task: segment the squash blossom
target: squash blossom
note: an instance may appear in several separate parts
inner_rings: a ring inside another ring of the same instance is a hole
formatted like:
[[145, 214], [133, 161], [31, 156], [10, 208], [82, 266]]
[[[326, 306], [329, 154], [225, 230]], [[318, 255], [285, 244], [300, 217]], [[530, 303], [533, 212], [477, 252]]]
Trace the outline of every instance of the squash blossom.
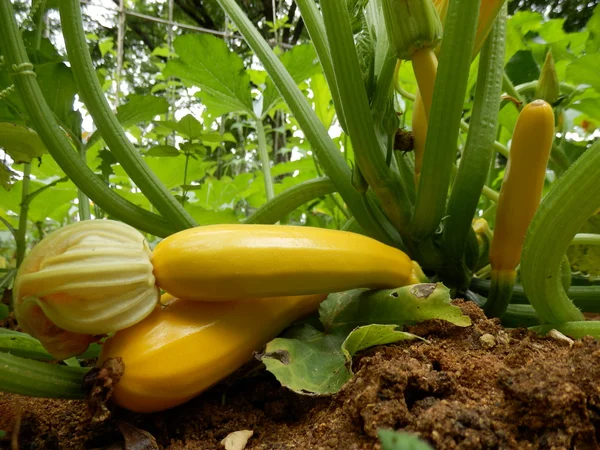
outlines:
[[50, 234], [34, 247], [24, 260], [17, 274], [14, 287], [14, 309], [16, 317], [22, 329], [39, 340], [47, 351], [59, 360], [82, 353], [90, 343], [105, 335], [135, 324], [151, 313], [159, 299], [159, 290], [156, 285], [150, 258], [151, 252], [143, 235], [135, 229], [120, 222], [109, 220], [89, 220], [68, 225]]

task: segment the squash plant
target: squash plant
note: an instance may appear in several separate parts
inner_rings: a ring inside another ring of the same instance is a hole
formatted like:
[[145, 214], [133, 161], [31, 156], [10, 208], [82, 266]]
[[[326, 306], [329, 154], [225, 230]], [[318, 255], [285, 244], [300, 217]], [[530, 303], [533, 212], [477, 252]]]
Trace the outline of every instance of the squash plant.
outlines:
[[[23, 127], [20, 142], [37, 150], [42, 144], [79, 191], [80, 218], [90, 218], [87, 197], [109, 216], [163, 241], [153, 254], [155, 274], [135, 273], [138, 278], [123, 276], [123, 283], [143, 283], [145, 298], [158, 299], [154, 284], [181, 297], [165, 308], [157, 307], [123, 326], [85, 329], [61, 316], [41, 313], [40, 300], [52, 302], [82, 288], [76, 282], [49, 294], [25, 282], [42, 273], [46, 266], [25, 260], [15, 286], [30, 286], [29, 294], [16, 298], [17, 313], [41, 342], [15, 331], [0, 334], [5, 353], [0, 353], [0, 389], [27, 394], [76, 398], [84, 395], [77, 383], [86, 369], [45, 364], [21, 358], [46, 359], [80, 353], [96, 334], [112, 334], [99, 359], [127, 355], [131, 364], [116, 402], [135, 411], [153, 411], [181, 403], [231, 372], [264, 344], [268, 344], [261, 360], [288, 387], [299, 392], [332, 393], [352, 375], [347, 360], [367, 346], [417, 338], [398, 330], [397, 326], [437, 317], [465, 327], [470, 321], [449, 303], [450, 293], [476, 301], [509, 326], [529, 326], [543, 333], [554, 328], [576, 338], [589, 334], [600, 338], [600, 322], [584, 320], [582, 311], [599, 311], [600, 291], [597, 286], [571, 286], [573, 281], [567, 255], [570, 244], [598, 245], [599, 234], [575, 235], [600, 208], [600, 143], [567, 152], [565, 114], [576, 108], [593, 118], [598, 108], [598, 80], [589, 75], [600, 45], [592, 33], [569, 36], [535, 17], [522, 15], [508, 23], [503, 1], [473, 0], [448, 1], [374, 0], [359, 2], [349, 9], [346, 0], [296, 0], [320, 65], [294, 78], [288, 69], [293, 60], [276, 55], [234, 0], [217, 0], [263, 66], [267, 75], [258, 98], [252, 98], [243, 63], [220, 41], [203, 36], [183, 35], [174, 42], [178, 57], [163, 68], [163, 75], [200, 88], [202, 103], [217, 105], [222, 113], [243, 114], [256, 131], [266, 202], [234, 230], [243, 260], [241, 277], [262, 270], [262, 289], [249, 282], [238, 287], [233, 281], [221, 292], [215, 280], [227, 283], [227, 265], [219, 258], [229, 257], [226, 239], [216, 236], [217, 252], [195, 235], [210, 231], [195, 220], [186, 204], [188, 185], [184, 176], [182, 200], [176, 199], [127, 138], [122, 115], [116, 117], [106, 99], [89, 54], [78, 0], [60, 1], [61, 25], [73, 78], [79, 94], [99, 130], [92, 140], [103, 140], [115, 160], [153, 208], [143, 209], [107, 186], [83, 161], [79, 127], [51, 109], [40, 86], [36, 64], [30, 61], [9, 0], [0, 0], [1, 50], [13, 83], [2, 95], [17, 94], [31, 130]], [[282, 100], [307, 141], [324, 174], [275, 195], [263, 121]], [[340, 228], [366, 237], [351, 236], [342, 231], [301, 231], [291, 244], [279, 235], [272, 242], [255, 223], [275, 223], [304, 203], [335, 192], [344, 203], [336, 206], [349, 216]], [[157, 400], [154, 386], [166, 385], [160, 373], [147, 377], [149, 359], [172, 352], [171, 346], [188, 353], [169, 376], [188, 380], [227, 353], [232, 358], [207, 379], [194, 379], [194, 385]], [[344, 140], [333, 140], [328, 132], [333, 116], [313, 106], [298, 84], [308, 79], [315, 92], [322, 72]], [[164, 120], [161, 125], [185, 135], [185, 173], [197, 147], [199, 121], [190, 116], [177, 122]], [[24, 165], [22, 220], [14, 233], [18, 244], [17, 268], [24, 259], [30, 165]], [[324, 294], [330, 294], [320, 308], [320, 325], [301, 324], [282, 337], [269, 341], [290, 322], [317, 308]], [[258, 264], [253, 257], [268, 250], [287, 255], [271, 279], [264, 256]], [[219, 339], [240, 344], [199, 355], [189, 351], [193, 343], [208, 346]], [[533, 31], [541, 38], [515, 53], [515, 39]], [[86, 345], [51, 347], [73, 332]], [[284, 280], [294, 280], [293, 258], [302, 261], [297, 282], [287, 292]], [[505, 171], [493, 164], [497, 152], [509, 160]], [[411, 125], [413, 145], [402, 145], [406, 125]], [[547, 159], [556, 181], [545, 186]], [[231, 302], [232, 312], [212, 302], [217, 297]], [[153, 153], [163, 155], [178, 150], [165, 145]], [[257, 292], [266, 297], [249, 304], [245, 298]], [[327, 270], [344, 282], [327, 283]], [[310, 371], [299, 355], [311, 354]], [[574, 84], [558, 83], [560, 71]], [[98, 355], [99, 345], [93, 344], [86, 355]], [[555, 65], [550, 51], [561, 56], [562, 65]], [[10, 283], [16, 272], [11, 268], [3, 279]], [[341, 262], [359, 258], [350, 269]], [[521, 78], [533, 68], [534, 79]], [[583, 56], [569, 53], [577, 47]]]

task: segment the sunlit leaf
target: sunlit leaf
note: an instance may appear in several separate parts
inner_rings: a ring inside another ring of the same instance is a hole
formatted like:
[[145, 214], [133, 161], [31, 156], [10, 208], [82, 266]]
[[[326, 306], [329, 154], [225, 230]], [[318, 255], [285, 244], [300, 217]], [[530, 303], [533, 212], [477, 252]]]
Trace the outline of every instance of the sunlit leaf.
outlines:
[[30, 162], [32, 159], [41, 157], [45, 151], [45, 147], [42, 142], [37, 133], [26, 127], [10, 123], [4, 122], [0, 124], [0, 148], [3, 148], [8, 155], [17, 163], [26, 162]]
[[222, 39], [206, 34], [188, 34], [175, 38], [174, 47], [180, 59], [170, 60], [163, 71], [164, 76], [175, 76], [192, 85], [199, 86], [202, 90], [199, 97], [212, 103], [216, 103], [222, 107], [222, 111], [231, 112], [241, 111], [252, 112], [252, 100], [250, 94], [249, 76], [245, 73], [245, 69], [242, 59], [235, 53], [230, 50]]

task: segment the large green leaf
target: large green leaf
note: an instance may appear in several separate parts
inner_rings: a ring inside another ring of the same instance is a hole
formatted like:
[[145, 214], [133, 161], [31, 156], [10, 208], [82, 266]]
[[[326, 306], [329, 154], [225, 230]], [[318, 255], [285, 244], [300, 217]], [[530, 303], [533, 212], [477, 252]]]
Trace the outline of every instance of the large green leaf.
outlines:
[[203, 137], [204, 131], [203, 125], [191, 114], [188, 114], [178, 121], [156, 121], [157, 127], [157, 132], [161, 134], [167, 134], [160, 128], [163, 127], [167, 130], [176, 132], [188, 139], [199, 139]]
[[520, 50], [515, 53], [506, 66], [506, 71], [513, 84], [517, 85], [538, 79], [540, 75], [540, 70], [530, 50]]
[[268, 343], [264, 352], [258, 357], [283, 385], [299, 393], [323, 395], [335, 393], [352, 377], [351, 359], [359, 351], [377, 345], [386, 344], [419, 337], [402, 331], [398, 327], [434, 318], [448, 321], [459, 326], [467, 326], [471, 324], [469, 317], [462, 314], [461, 310], [450, 303], [449, 290], [441, 284], [420, 284], [392, 290], [371, 291], [360, 289], [330, 295], [320, 306], [320, 321], [323, 327], [323, 331], [307, 323], [295, 326], [279, 337]]
[[197, 95], [205, 102], [220, 107], [220, 113], [242, 111], [252, 113], [252, 104], [249, 77], [245, 72], [243, 61], [240, 56], [230, 50], [222, 39], [206, 34], [189, 34], [177, 37], [174, 43], [174, 47], [179, 59], [169, 61], [163, 71], [164, 76], [175, 76], [187, 83], [200, 87], [202, 91]]
[[80, 118], [79, 113], [73, 112], [73, 104], [77, 88], [71, 69], [61, 62], [53, 64], [44, 64], [36, 66], [37, 79], [40, 85], [45, 99], [49, 106], [61, 121], [69, 126], [75, 133], [79, 132], [79, 128], [78, 119]]
[[600, 67], [600, 53], [593, 54], [589, 54], [582, 56], [569, 64], [566, 70], [567, 79], [574, 83], [591, 85], [595, 89], [600, 92], [600, 71], [598, 70]]
[[24, 126], [18, 125], [12, 123], [2, 122], [0, 125], [0, 148], [3, 148], [8, 155], [17, 163], [26, 162], [30, 162], [32, 159], [41, 157], [45, 151], [45, 148], [37, 133]]
[[[281, 62], [288, 71], [293, 79], [297, 84], [309, 78], [313, 75], [320, 72], [320, 68], [317, 63], [318, 61], [314, 48], [311, 44], [296, 45], [293, 49], [283, 53], [280, 57]], [[270, 77], [267, 78], [262, 100], [262, 111], [263, 115], [268, 113], [282, 100]]]

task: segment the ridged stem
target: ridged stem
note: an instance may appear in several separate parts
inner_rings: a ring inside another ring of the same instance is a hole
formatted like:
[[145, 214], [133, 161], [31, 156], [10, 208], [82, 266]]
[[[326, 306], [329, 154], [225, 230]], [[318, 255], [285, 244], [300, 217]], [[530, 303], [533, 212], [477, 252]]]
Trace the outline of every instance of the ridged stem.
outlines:
[[343, 130], [347, 130], [344, 118], [344, 113], [340, 97], [328, 43], [325, 28], [321, 14], [314, 0], [298, 0], [296, 1], [306, 28], [319, 59], [325, 77], [329, 86], [337, 117]]
[[265, 190], [267, 201], [271, 200], [274, 196], [274, 190], [270, 167], [270, 160], [268, 152], [264, 127], [261, 118], [256, 118], [256, 127], [258, 142], [258, 151], [264, 180]]
[[335, 71], [338, 75], [338, 86], [345, 110], [345, 118], [355, 155], [355, 160], [370, 187], [381, 202], [381, 206], [390, 221], [400, 233], [406, 244], [406, 239], [410, 214], [410, 202], [397, 174], [388, 167], [383, 149], [379, 145], [366, 91], [360, 73], [360, 68], [352, 34], [346, 3], [341, 0], [332, 0], [322, 3], [323, 16]]
[[59, 3], [62, 28], [68, 55], [74, 77], [79, 89], [79, 93], [89, 112], [108, 146], [125, 171], [157, 210], [177, 229], [184, 229], [198, 225], [155, 175], [129, 140], [107, 101], [94, 68], [87, 46], [86, 36], [83, 27], [79, 0], [64, 0]]
[[471, 119], [471, 125], [456, 177], [454, 181], [446, 212], [443, 235], [443, 245], [446, 261], [450, 262], [448, 275], [454, 278], [452, 285], [468, 286], [470, 273], [464, 270], [459, 270], [465, 250], [466, 242], [493, 156], [493, 143], [495, 139], [503, 73], [506, 10], [505, 6], [497, 19], [482, 49], [479, 62], [477, 85]]
[[448, 190], [451, 178], [451, 170], [456, 157], [455, 146], [457, 140], [467, 85], [472, 50], [474, 44], [480, 0], [463, 0], [450, 2], [444, 25], [444, 38], [442, 42], [428, 129], [422, 168], [415, 207], [411, 225], [411, 236], [417, 240], [422, 240], [432, 235], [438, 227], [445, 212]]
[[85, 399], [85, 392], [82, 385], [84, 375], [88, 372], [90, 368], [77, 368], [45, 363], [15, 356], [7, 353], [0, 352], [0, 392], [8, 392], [27, 396], [51, 398], [76, 399]]
[[522, 283], [528, 298], [544, 323], [558, 323], [583, 320], [581, 312], [572, 303], [563, 288], [561, 280], [561, 261], [577, 231], [600, 206], [600, 186], [598, 182], [600, 163], [600, 141], [597, 141], [578, 158], [561, 178], [556, 181], [542, 202], [529, 227], [522, 254], [521, 269]]
[[97, 204], [115, 218], [156, 236], [167, 236], [175, 231], [171, 225], [162, 218], [141, 208], [122, 198], [105, 185], [87, 166], [73, 149], [70, 142], [56, 121], [53, 114], [45, 100], [28, 59], [21, 35], [17, 26], [10, 0], [0, 0], [0, 40], [3, 44], [3, 53], [7, 63], [13, 70], [14, 84], [33, 126], [40, 136], [49, 153], [73, 183], [82, 190]]
[[23, 174], [21, 200], [19, 218], [19, 224], [16, 237], [16, 267], [19, 268], [24, 258], [26, 251], [26, 243], [27, 229], [29, 205], [29, 200], [28, 202], [30, 180], [31, 166], [30, 162], [24, 163]]
[[335, 192], [335, 187], [329, 178], [323, 177], [304, 182], [294, 186], [284, 191], [262, 206], [246, 219], [244, 222], [250, 224], [271, 224], [275, 223], [302, 205], [310, 201]]

